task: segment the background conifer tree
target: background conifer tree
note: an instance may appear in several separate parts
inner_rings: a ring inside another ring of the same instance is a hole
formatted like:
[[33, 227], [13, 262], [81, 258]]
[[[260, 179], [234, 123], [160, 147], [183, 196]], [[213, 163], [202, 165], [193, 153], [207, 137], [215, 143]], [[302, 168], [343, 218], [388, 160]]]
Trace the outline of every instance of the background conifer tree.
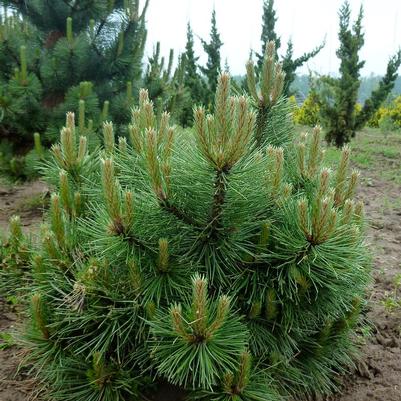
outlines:
[[273, 42], [275, 46], [276, 52], [275, 57], [278, 58], [277, 52], [281, 45], [281, 39], [277, 34], [275, 29], [275, 25], [278, 19], [276, 15], [276, 11], [274, 8], [274, 0], [265, 0], [263, 3], [262, 26], [261, 40], [262, 44], [262, 49], [260, 53], [257, 53], [257, 61], [258, 69], [261, 69], [263, 62], [264, 62], [265, 50], [268, 42]]
[[382, 103], [386, 100], [394, 87], [398, 76], [398, 71], [401, 64], [401, 51], [398, 51], [395, 55], [391, 57], [388, 63], [385, 75], [379, 82], [377, 87], [372, 92], [370, 97], [365, 101], [362, 109], [356, 116], [355, 129], [357, 130], [362, 128], [372, 117], [379, 108]]
[[336, 53], [340, 61], [340, 77], [336, 78], [326, 76], [321, 78], [320, 83], [319, 97], [321, 117], [326, 130], [326, 140], [330, 143], [340, 147], [349, 142], [357, 130], [363, 127], [394, 87], [398, 69], [401, 63], [401, 51], [397, 52], [394, 56], [390, 58], [385, 76], [380, 81], [377, 89], [372, 92], [371, 97], [366, 100], [361, 111], [357, 115], [356, 106], [361, 79], [360, 72], [365, 62], [360, 60], [359, 53], [364, 43], [364, 34], [362, 25], [363, 15], [363, 8], [361, 7], [357, 18], [351, 27], [351, 10], [349, 2], [345, 1], [339, 11], [339, 36], [340, 46]]
[[[157, 42], [152, 55], [148, 58], [148, 65], [143, 78], [143, 84], [148, 90], [150, 98], [154, 104], [157, 111], [158, 117], [166, 108], [176, 118], [177, 107], [183, 103], [182, 99], [187, 91], [184, 80], [184, 73], [186, 66], [185, 57], [179, 56], [178, 65], [173, 73], [174, 50], [170, 48], [167, 64], [165, 58], [160, 56], [160, 42]], [[182, 112], [180, 109], [180, 116]]]
[[267, 42], [265, 52], [264, 61], [258, 74], [251, 58], [246, 65], [247, 74], [246, 79], [248, 92], [249, 92], [253, 107], [257, 110], [257, 117], [254, 137], [256, 145], [260, 147], [267, 144], [282, 146], [291, 140], [289, 134], [292, 130], [291, 125], [291, 106], [283, 94], [285, 79], [285, 74], [282, 68], [282, 64], [277, 62], [275, 57], [276, 51], [274, 41]]
[[42, 105], [40, 101], [43, 93], [42, 85], [36, 75], [28, 73], [28, 62], [37, 65], [38, 55], [33, 49], [37, 43], [39, 33], [27, 20], [19, 18], [16, 13], [11, 14], [6, 7], [1, 18], [1, 34], [0, 38], [1, 54], [0, 79], [0, 103], [1, 113], [0, 130], [2, 140], [8, 138], [21, 145], [27, 136], [32, 134], [29, 129], [38, 130], [43, 127]]
[[285, 55], [282, 58], [282, 64], [286, 77], [283, 90], [286, 96], [289, 96], [293, 94], [291, 90], [291, 85], [294, 81], [296, 77], [296, 70], [318, 54], [326, 44], [324, 42], [310, 51], [305, 53], [299, 57], [294, 58], [293, 53], [293, 43], [291, 39], [287, 42], [287, 47]]
[[[25, 38], [19, 49], [14, 49], [9, 58], [14, 62], [2, 66], [2, 98], [9, 99], [1, 125], [2, 131], [7, 133], [11, 140], [21, 139], [30, 141], [34, 131], [45, 132], [48, 138], [57, 133], [57, 129], [64, 117], [66, 111], [71, 110], [81, 114], [81, 121], [86, 120], [85, 127], [89, 131], [100, 125], [103, 119], [110, 118], [113, 111], [130, 110], [132, 97], [132, 88], [137, 91], [141, 80], [143, 52], [146, 38], [145, 15], [148, 3], [146, 0], [141, 8], [138, 0], [120, 0], [111, 2], [107, 0], [78, 2], [57, 0], [50, 2], [43, 0], [19, 1], [1, 0], [1, 4], [16, 11], [33, 30], [32, 34]], [[13, 47], [9, 39], [3, 36], [3, 46]], [[118, 105], [103, 104], [113, 99]], [[26, 105], [30, 105], [31, 112], [27, 113]], [[15, 120], [20, 120], [19, 125], [14, 124]], [[120, 120], [116, 114], [116, 124]], [[20, 96], [13, 96], [15, 92]]]
[[184, 80], [184, 84], [187, 89], [191, 99], [184, 105], [181, 122], [184, 127], [192, 125], [193, 119], [193, 104], [199, 104], [203, 103], [206, 89], [204, 81], [198, 71], [198, 59], [200, 58], [195, 55], [194, 46], [194, 39], [192, 30], [190, 25], [188, 22], [187, 29], [187, 39], [185, 49], [183, 56], [185, 59]]
[[216, 12], [213, 8], [211, 22], [210, 38], [208, 42], [202, 39], [201, 39], [204, 50], [207, 55], [207, 61], [206, 66], [200, 67], [202, 72], [206, 78], [207, 86], [207, 91], [205, 96], [205, 100], [204, 104], [209, 105], [213, 100], [214, 94], [216, 90], [218, 77], [221, 71], [221, 57], [220, 50], [223, 44], [221, 40], [220, 35], [217, 28], [216, 19]]
[[[262, 22], [261, 45], [261, 52], [257, 53], [258, 65], [258, 72], [261, 68], [263, 63], [265, 51], [268, 42], [274, 42], [276, 51], [276, 56], [277, 58], [277, 53], [281, 46], [281, 40], [276, 32], [275, 27], [278, 17], [276, 16], [276, 12], [274, 8], [274, 0], [264, 0], [263, 7]], [[325, 45], [324, 42], [309, 52], [305, 53], [301, 56], [297, 58], [294, 58], [293, 51], [293, 44], [291, 38], [287, 44], [287, 50], [285, 55], [281, 59], [283, 71], [285, 72], [285, 80], [283, 90], [285, 95], [288, 96], [291, 94], [291, 86], [296, 76], [295, 71], [309, 60], [317, 55]]]

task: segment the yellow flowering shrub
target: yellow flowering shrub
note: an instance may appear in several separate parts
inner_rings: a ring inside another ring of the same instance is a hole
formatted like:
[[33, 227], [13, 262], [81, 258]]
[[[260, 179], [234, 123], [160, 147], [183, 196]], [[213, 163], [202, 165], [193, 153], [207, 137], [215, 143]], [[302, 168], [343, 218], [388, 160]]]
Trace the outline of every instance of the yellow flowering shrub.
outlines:
[[316, 126], [319, 122], [319, 106], [316, 92], [311, 91], [306, 98], [302, 105], [294, 110], [294, 122], [297, 124], [309, 126]]
[[383, 117], [383, 116], [387, 114], [388, 110], [386, 107], [382, 106], [381, 106], [368, 121], [367, 125], [370, 127], [374, 128], [378, 128], [380, 122]]
[[386, 106], [381, 106], [371, 118], [368, 122], [368, 126], [377, 128], [386, 123], [386, 127], [389, 121], [394, 129], [401, 128], [401, 96], [396, 97], [391, 103]]

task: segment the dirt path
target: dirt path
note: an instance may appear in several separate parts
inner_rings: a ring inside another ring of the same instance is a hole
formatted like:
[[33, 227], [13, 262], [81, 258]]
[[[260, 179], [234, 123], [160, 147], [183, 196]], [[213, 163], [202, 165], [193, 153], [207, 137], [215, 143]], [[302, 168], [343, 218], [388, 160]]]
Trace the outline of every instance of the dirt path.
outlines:
[[[339, 401], [401, 401], [401, 306], [390, 308], [390, 300], [396, 296], [395, 291], [397, 278], [401, 283], [401, 187], [384, 181], [380, 177], [364, 170], [363, 174], [365, 178], [359, 195], [365, 200], [366, 212], [370, 225], [368, 232], [368, 239], [374, 256], [373, 267], [374, 283], [369, 304], [370, 308], [368, 316], [373, 324], [373, 331], [372, 336], [362, 350], [362, 359], [357, 372], [346, 380], [346, 384], [343, 390], [343, 395], [335, 398]], [[400, 292], [397, 299], [401, 298]], [[384, 305], [386, 301], [388, 308]]]
[[[363, 171], [363, 181], [359, 195], [365, 200], [366, 211], [370, 224], [367, 237], [374, 255], [374, 284], [371, 292], [368, 316], [373, 325], [373, 333], [362, 349], [362, 357], [356, 372], [345, 379], [345, 383], [342, 393], [329, 399], [340, 401], [401, 401], [401, 307], [391, 309], [384, 307], [384, 302], [394, 297], [396, 279], [401, 277], [401, 186], [384, 181], [378, 176], [379, 172]], [[21, 220], [28, 231], [36, 230], [41, 220], [41, 208], [34, 199], [41, 195], [47, 189], [43, 183], [35, 182], [11, 190], [0, 186], [0, 229], [5, 229], [9, 217], [17, 212], [21, 215]], [[0, 351], [0, 401], [28, 401], [34, 384], [23, 370], [16, 374], [21, 351], [14, 347]], [[0, 332], [12, 328], [16, 323], [17, 315], [0, 300]]]
[[9, 187], [0, 185], [0, 231], [6, 232], [7, 230], [9, 220], [12, 215], [17, 214], [21, 217], [21, 221], [24, 227], [24, 232], [30, 232], [36, 229], [42, 218], [43, 198], [47, 190], [47, 185], [40, 181], [34, 181], [36, 182], [27, 183], [23, 185], [13, 187]]
[[[34, 381], [29, 375], [27, 369], [22, 368], [19, 367], [23, 351], [14, 346], [1, 348], [2, 340], [0, 340], [0, 401], [31, 401], [35, 388]], [[8, 305], [0, 298], [0, 332], [11, 332], [14, 330], [18, 320], [18, 315], [13, 308]]]
[[[0, 232], [7, 232], [7, 228], [9, 219], [12, 215], [17, 214], [21, 216], [21, 221], [24, 227], [24, 232], [31, 232], [37, 230], [42, 220], [42, 198], [47, 189], [44, 183], [37, 181], [12, 188], [4, 186], [0, 186]], [[34, 388], [33, 380], [28, 375], [27, 371], [19, 367], [22, 351], [15, 347], [6, 345], [6, 341], [0, 337], [0, 401], [27, 401], [31, 399]], [[0, 296], [0, 334], [14, 331], [19, 318], [17, 311], [11, 306], [6, 304]]]

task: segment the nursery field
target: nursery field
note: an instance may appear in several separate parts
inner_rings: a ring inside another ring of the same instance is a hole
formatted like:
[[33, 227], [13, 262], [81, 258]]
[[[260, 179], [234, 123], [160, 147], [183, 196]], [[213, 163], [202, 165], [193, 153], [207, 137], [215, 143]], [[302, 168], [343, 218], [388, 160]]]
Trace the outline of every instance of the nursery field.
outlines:
[[[368, 241], [373, 255], [374, 281], [370, 290], [368, 318], [371, 322], [371, 333], [362, 333], [362, 352], [355, 371], [344, 380], [342, 393], [330, 399], [338, 401], [364, 401], [368, 400], [387, 401], [401, 401], [401, 258], [401, 133], [384, 134], [377, 130], [365, 130], [359, 133], [351, 145], [353, 153], [352, 157], [353, 163], [361, 172], [361, 182], [358, 197], [364, 201], [369, 224], [368, 233]], [[14, 345], [11, 333], [24, 318], [12, 304], [12, 298], [8, 304], [4, 299], [0, 299], [0, 401], [24, 401], [41, 396], [35, 392], [35, 380], [29, 372], [29, 367], [19, 365], [24, 352]], [[0, 184], [0, 230], [7, 230], [7, 220], [14, 214], [20, 214], [23, 226], [32, 234], [39, 228], [47, 188], [40, 181], [12, 187], [3, 180]], [[338, 157], [338, 150], [327, 149], [329, 159]]]

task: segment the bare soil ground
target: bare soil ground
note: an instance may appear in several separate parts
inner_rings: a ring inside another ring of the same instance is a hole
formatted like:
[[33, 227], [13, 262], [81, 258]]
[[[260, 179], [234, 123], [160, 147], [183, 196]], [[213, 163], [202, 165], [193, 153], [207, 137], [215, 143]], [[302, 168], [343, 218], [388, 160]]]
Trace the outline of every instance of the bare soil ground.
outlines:
[[[0, 401], [25, 401], [32, 400], [35, 393], [35, 381], [29, 374], [28, 369], [20, 366], [20, 362], [23, 356], [23, 351], [15, 346], [5, 347], [5, 349], [1, 349], [1, 339], [0, 342]], [[0, 299], [0, 332], [9, 332], [14, 330], [19, 318], [15, 310]]]
[[[370, 292], [368, 317], [372, 323], [372, 335], [366, 339], [361, 351], [361, 358], [355, 371], [345, 378], [342, 392], [329, 399], [337, 401], [401, 401], [401, 288], [397, 288], [397, 279], [401, 283], [401, 135], [387, 140], [387, 145], [383, 147], [383, 136], [377, 133], [367, 132], [354, 145], [357, 161], [357, 167], [362, 170], [362, 183], [358, 194], [365, 201], [367, 217], [369, 221], [368, 238], [374, 258], [373, 263], [374, 283]], [[22, 222], [28, 230], [36, 230], [41, 220], [41, 212], [38, 202], [28, 202], [47, 190], [43, 183], [37, 182], [12, 189], [0, 187], [0, 229], [4, 229], [11, 214], [20, 213]], [[27, 401], [33, 393], [34, 381], [23, 369], [18, 370], [22, 351], [13, 346], [2, 351], [0, 338], [0, 401]], [[18, 315], [10, 307], [0, 300], [0, 333], [8, 330], [15, 325]], [[26, 207], [33, 203], [33, 210]]]
[[47, 187], [42, 181], [36, 181], [13, 187], [7, 185], [0, 185], [0, 232], [6, 232], [7, 230], [9, 220], [12, 215], [19, 215], [25, 232], [31, 232], [37, 229], [42, 219], [44, 198], [47, 191]]
[[[0, 185], [0, 232], [7, 232], [8, 222], [11, 216], [16, 214], [20, 215], [22, 224], [25, 232], [30, 233], [37, 230], [42, 220], [43, 208], [43, 201], [47, 188], [45, 184], [39, 181], [13, 187], [5, 185]], [[19, 367], [23, 351], [14, 346], [9, 346], [0, 336], [0, 401], [26, 401], [31, 398], [34, 393], [34, 381], [28, 374], [26, 368]], [[20, 320], [17, 310], [9, 304], [8, 306], [0, 296], [0, 333], [14, 332], [16, 323]]]
[[[374, 282], [370, 297], [368, 317], [372, 323], [372, 335], [366, 342], [361, 351], [361, 361], [357, 364], [358, 368], [354, 374], [346, 378], [342, 394], [335, 398], [336, 401], [401, 401], [401, 305], [392, 307], [390, 302], [399, 300], [401, 294], [396, 294], [396, 280], [400, 278], [401, 270], [401, 206], [398, 202], [401, 198], [401, 186], [383, 181], [379, 172], [362, 172], [368, 180], [368, 186], [361, 188], [360, 195], [365, 201], [366, 211], [370, 224], [368, 232], [368, 238], [374, 257], [374, 266], [373, 270]], [[387, 199], [391, 200], [397, 206], [387, 207]]]

